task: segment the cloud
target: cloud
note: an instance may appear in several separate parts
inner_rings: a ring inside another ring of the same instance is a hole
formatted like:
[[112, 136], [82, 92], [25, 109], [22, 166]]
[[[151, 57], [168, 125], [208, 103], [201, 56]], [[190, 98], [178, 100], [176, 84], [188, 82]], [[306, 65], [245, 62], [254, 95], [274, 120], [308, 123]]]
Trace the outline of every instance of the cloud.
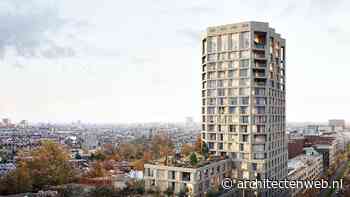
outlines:
[[3, 61], [10, 49], [15, 52], [16, 56], [27, 58], [36, 57], [52, 58], [69, 57], [75, 54], [73, 48], [66, 43], [62, 42], [57, 39], [65, 36], [63, 29], [71, 23], [71, 21], [62, 17], [59, 12], [57, 4], [50, 0], [27, 0], [23, 1], [17, 0], [1, 0], [0, 5], [0, 57]]

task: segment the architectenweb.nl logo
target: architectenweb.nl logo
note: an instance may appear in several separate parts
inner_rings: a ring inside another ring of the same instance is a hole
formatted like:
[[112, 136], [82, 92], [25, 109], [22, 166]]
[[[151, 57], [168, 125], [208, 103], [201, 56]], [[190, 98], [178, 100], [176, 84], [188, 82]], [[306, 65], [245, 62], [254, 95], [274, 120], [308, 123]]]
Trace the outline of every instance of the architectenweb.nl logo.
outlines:
[[237, 180], [229, 178], [225, 178], [221, 183], [222, 188], [228, 190], [236, 188], [239, 189], [310, 189], [314, 188], [316, 189], [337, 188], [343, 188], [343, 179], [333, 181], [329, 182], [329, 181], [321, 179], [322, 180], [270, 180], [266, 179], [260, 180]]

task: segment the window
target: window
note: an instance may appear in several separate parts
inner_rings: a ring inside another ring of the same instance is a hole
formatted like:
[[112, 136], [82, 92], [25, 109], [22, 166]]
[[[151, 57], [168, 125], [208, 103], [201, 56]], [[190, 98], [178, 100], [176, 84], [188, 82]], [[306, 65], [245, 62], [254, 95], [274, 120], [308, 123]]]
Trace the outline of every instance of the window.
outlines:
[[240, 144], [240, 151], [244, 151], [244, 144]]
[[215, 112], [215, 107], [208, 107], [207, 109], [207, 113], [210, 114], [214, 114]]
[[248, 77], [248, 69], [240, 69], [240, 77]]
[[236, 78], [238, 73], [237, 70], [229, 70], [228, 73], [228, 78]]
[[246, 106], [241, 106], [240, 109], [240, 113], [243, 114], [247, 114], [248, 112], [248, 107]]
[[230, 106], [229, 108], [229, 112], [230, 114], [234, 114], [236, 111], [236, 107]]
[[217, 59], [217, 58], [216, 54], [209, 54], [208, 57], [208, 61], [216, 61]]
[[250, 54], [249, 51], [241, 51], [240, 54], [240, 58], [243, 59], [249, 59], [250, 58]]
[[217, 50], [217, 37], [209, 37], [208, 40], [208, 50], [209, 54], [211, 52], [216, 52]]
[[229, 100], [229, 105], [237, 105], [237, 99], [238, 101], [237, 97], [230, 97]]
[[237, 33], [233, 34], [232, 33], [231, 40], [232, 50], [238, 50], [239, 46], [239, 34]]
[[215, 69], [215, 63], [209, 63], [207, 69], [209, 71], [214, 71]]
[[229, 88], [228, 91], [228, 96], [234, 96], [238, 95], [238, 89], [236, 88]]
[[233, 60], [239, 59], [239, 53], [237, 52], [233, 52], [229, 53], [230, 57], [229, 58]]
[[252, 170], [255, 171], [257, 170], [257, 164], [256, 163], [252, 163]]
[[169, 174], [169, 179], [170, 179], [174, 180], [175, 178], [175, 171], [169, 171], [169, 172], [168, 176]]
[[229, 49], [228, 40], [228, 35], [222, 35], [221, 38], [221, 42], [222, 50], [226, 51], [227, 50]]
[[225, 96], [225, 92], [224, 89], [218, 89], [218, 96]]
[[226, 60], [227, 58], [227, 53], [220, 53], [222, 54], [218, 54], [218, 60]]
[[244, 142], [248, 142], [248, 135], [242, 135], [242, 141]]
[[218, 98], [218, 105], [225, 105], [225, 99], [223, 98]]
[[239, 62], [237, 61], [231, 61], [230, 63], [229, 61], [228, 68], [231, 69], [237, 69], [239, 66]]
[[244, 32], [242, 33], [241, 34], [241, 44], [240, 48], [242, 49], [246, 49], [249, 48], [250, 44], [250, 32]]
[[217, 87], [224, 87], [224, 80], [218, 80], [217, 83]]
[[256, 104], [259, 105], [265, 105], [266, 103], [266, 99], [263, 97], [256, 97], [255, 100], [256, 100]]
[[248, 130], [248, 129], [247, 125], [241, 125], [240, 128], [240, 132], [247, 132]]
[[221, 150], [223, 149], [223, 143], [218, 143], [218, 149]]
[[191, 179], [191, 173], [187, 172], [182, 172], [182, 181], [190, 181]]
[[250, 79], [240, 79], [239, 81], [239, 85], [242, 86], [248, 86], [250, 81], [248, 80]]
[[216, 73], [214, 72], [208, 72], [208, 79], [213, 79], [214, 78]]
[[248, 96], [246, 97], [240, 97], [240, 104], [243, 105], [248, 105], [249, 103], [249, 97]]
[[244, 95], [249, 95], [249, 88], [240, 88], [239, 91], [239, 95], [246, 96]]
[[236, 126], [234, 125], [229, 125], [229, 132], [236, 132]]
[[208, 105], [215, 105], [216, 101], [216, 99], [214, 98], [209, 98], [208, 101]]
[[249, 66], [249, 59], [242, 59], [244, 60], [240, 60], [240, 68], [248, 68]]
[[247, 124], [249, 121], [249, 116], [241, 116], [240, 119], [240, 123], [245, 124]]
[[263, 88], [255, 88], [255, 95], [262, 96], [266, 95], [265, 94], [265, 89]]
[[216, 90], [214, 89], [215, 90], [211, 89], [210, 89], [207, 91], [207, 95], [208, 97], [212, 97], [216, 96]]
[[207, 87], [210, 88], [215, 88], [216, 86], [216, 81], [214, 80], [208, 80], [208, 82]]

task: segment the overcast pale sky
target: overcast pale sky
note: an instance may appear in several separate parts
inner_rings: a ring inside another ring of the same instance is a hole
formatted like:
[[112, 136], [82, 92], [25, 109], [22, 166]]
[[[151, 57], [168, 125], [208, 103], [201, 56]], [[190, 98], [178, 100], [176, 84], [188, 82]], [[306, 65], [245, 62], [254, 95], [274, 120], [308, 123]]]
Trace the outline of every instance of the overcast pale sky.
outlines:
[[350, 120], [349, 62], [350, 4], [348, 0], [305, 0], [295, 1], [266, 0], [230, 0], [222, 1], [179, 0], [173, 1], [167, 0], [101, 0], [95, 1], [73, 0], [0, 0], [0, 117], [8, 117], [14, 120], [26, 119], [32, 121], [69, 122], [79, 120], [86, 122], [104, 122], [113, 123], [124, 122], [181, 121], [187, 116], [192, 116], [199, 121], [201, 104], [200, 93], [200, 34], [208, 26], [254, 20], [268, 22], [287, 40], [287, 121], [325, 121], [330, 118], [342, 118]]

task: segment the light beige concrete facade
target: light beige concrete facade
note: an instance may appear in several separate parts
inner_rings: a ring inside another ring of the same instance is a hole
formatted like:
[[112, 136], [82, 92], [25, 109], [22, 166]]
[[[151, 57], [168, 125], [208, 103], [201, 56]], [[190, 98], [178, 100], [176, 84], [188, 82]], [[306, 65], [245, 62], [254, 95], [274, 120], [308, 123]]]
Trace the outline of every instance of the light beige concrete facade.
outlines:
[[211, 188], [219, 188], [222, 180], [226, 177], [230, 177], [231, 173], [232, 165], [232, 160], [230, 159], [218, 160], [220, 161], [209, 162], [208, 164], [201, 167], [179, 167], [173, 166], [145, 164], [144, 167], [145, 168], [144, 173], [145, 187], [146, 191], [154, 191], [158, 189], [159, 191], [164, 192], [169, 189], [175, 194], [177, 194], [181, 191], [188, 191], [188, 196], [205, 196], [205, 193]]
[[241, 179], [287, 179], [287, 141], [285, 123], [285, 85], [286, 45], [285, 40], [274, 29], [269, 27], [268, 23], [258, 22], [245, 22], [240, 23], [213, 27], [209, 27], [202, 37], [202, 138], [206, 143], [213, 154], [229, 156], [239, 163], [239, 167], [235, 167], [234, 178]]
[[[319, 180], [321, 176], [323, 169], [323, 164], [322, 155], [313, 150], [314, 151], [308, 151], [309, 153], [301, 155], [298, 156], [293, 158], [288, 161], [288, 180], [298, 181], [309, 180], [307, 181], [314, 180]], [[290, 196], [294, 197], [300, 195], [306, 191], [306, 188], [299, 187], [295, 187], [297, 188], [290, 189]], [[311, 152], [314, 154], [309, 154]]]

